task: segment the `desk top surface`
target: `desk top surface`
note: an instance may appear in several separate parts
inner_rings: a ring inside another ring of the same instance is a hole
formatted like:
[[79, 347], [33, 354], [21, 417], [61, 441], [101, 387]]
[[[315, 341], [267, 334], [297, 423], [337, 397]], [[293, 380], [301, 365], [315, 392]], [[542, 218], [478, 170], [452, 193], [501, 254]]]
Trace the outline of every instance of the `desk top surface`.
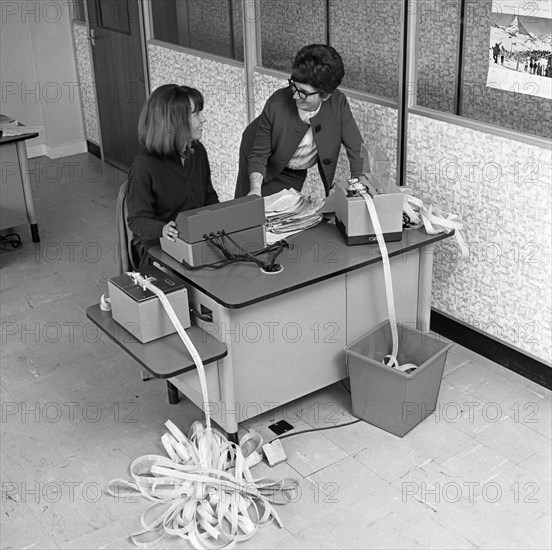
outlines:
[[3, 135], [0, 139], [0, 145], [3, 145], [20, 141], [22, 141], [40, 136], [37, 132], [32, 132], [19, 135], [5, 136]]
[[[21, 141], [33, 138], [38, 137], [38, 132], [32, 130], [26, 133], [15, 135], [2, 135], [0, 138], [0, 145]], [[5, 123], [14, 122], [14, 119], [6, 115], [0, 114], [0, 122]], [[24, 127], [25, 125], [18, 123], [18, 127]]]
[[[218, 269], [206, 268], [191, 270], [183, 266], [158, 246], [153, 247], [149, 252], [151, 257], [181, 276], [190, 284], [206, 294], [225, 307], [232, 309], [241, 308], [327, 279], [381, 261], [381, 255], [377, 243], [373, 244], [348, 246], [335, 224], [324, 222], [315, 227], [292, 236], [286, 240], [294, 247], [285, 250], [275, 261], [284, 267], [279, 273], [265, 274], [254, 263], [241, 263], [229, 265]], [[451, 236], [444, 233], [430, 235], [423, 229], [403, 231], [402, 241], [386, 243], [389, 257], [412, 254], [416, 249]]]

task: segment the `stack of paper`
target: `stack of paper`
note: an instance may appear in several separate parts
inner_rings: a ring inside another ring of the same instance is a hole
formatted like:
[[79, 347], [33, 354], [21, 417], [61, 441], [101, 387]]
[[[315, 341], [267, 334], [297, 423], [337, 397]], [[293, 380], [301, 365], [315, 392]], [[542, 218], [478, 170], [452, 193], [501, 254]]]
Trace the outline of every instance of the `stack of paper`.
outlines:
[[[323, 216], [319, 211], [324, 202], [324, 199], [317, 199], [305, 196], [293, 189], [288, 189], [267, 197], [265, 197], [265, 212], [267, 220], [266, 228], [268, 240], [278, 240], [290, 235], [317, 225], [322, 220]], [[277, 237], [270, 239], [270, 232]]]

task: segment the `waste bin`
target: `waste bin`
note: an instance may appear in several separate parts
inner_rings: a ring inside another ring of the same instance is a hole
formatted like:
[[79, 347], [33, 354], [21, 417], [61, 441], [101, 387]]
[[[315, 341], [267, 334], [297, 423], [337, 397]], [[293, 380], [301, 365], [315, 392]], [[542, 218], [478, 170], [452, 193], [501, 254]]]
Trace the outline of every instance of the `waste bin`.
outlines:
[[402, 437], [435, 410], [447, 354], [452, 344], [441, 341], [428, 334], [397, 322], [398, 344], [397, 360], [399, 365], [411, 363], [419, 366], [410, 373], [403, 372], [382, 363], [383, 358], [391, 353], [393, 343], [390, 322], [385, 321], [373, 330], [345, 348], [349, 370], [353, 414], [358, 417], [393, 434]]

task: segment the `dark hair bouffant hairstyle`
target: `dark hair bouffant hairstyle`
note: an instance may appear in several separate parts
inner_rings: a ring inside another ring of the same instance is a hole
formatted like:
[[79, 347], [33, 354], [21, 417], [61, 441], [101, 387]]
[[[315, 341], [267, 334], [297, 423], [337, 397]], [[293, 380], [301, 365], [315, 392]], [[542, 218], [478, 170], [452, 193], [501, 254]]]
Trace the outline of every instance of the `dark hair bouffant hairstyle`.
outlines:
[[328, 94], [332, 94], [340, 84], [345, 74], [343, 61], [340, 55], [333, 47], [321, 44], [312, 44], [302, 48], [296, 55], [292, 68], [291, 79], [296, 82], [310, 85], [321, 92]]
[[185, 157], [194, 152], [189, 148], [191, 143], [189, 120], [191, 113], [203, 110], [204, 100], [201, 92], [194, 88], [172, 84], [167, 84], [159, 87], [150, 95], [143, 107], [140, 116], [138, 126], [138, 137], [141, 144], [151, 153], [163, 158]]

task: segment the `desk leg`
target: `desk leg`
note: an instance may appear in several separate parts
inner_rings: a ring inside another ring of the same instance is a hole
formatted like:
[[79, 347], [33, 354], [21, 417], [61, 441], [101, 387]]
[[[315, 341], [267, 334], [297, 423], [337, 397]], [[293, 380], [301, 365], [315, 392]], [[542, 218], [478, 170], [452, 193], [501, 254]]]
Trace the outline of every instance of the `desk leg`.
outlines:
[[[225, 428], [231, 440], [237, 442], [239, 409], [240, 404], [236, 403], [236, 399], [234, 381], [234, 369], [232, 337], [230, 334], [229, 341], [224, 342], [228, 348], [228, 355], [221, 360], [222, 368], [219, 369], [219, 374], [221, 398], [221, 405], [225, 410], [223, 419]], [[219, 315], [219, 323], [221, 327], [228, 326], [226, 327], [234, 326], [231, 316], [228, 310], [224, 308], [220, 308]]]
[[32, 242], [40, 242], [37, 219], [32, 191], [32, 187], [29, 173], [27, 156], [25, 143], [24, 140], [16, 142], [16, 145], [22, 181], [28, 220], [31, 228]]
[[418, 289], [417, 326], [418, 330], [425, 332], [430, 330], [430, 324], [432, 293], [432, 274], [434, 251], [434, 244], [429, 244], [419, 249], [419, 266]]
[[238, 434], [237, 430], [236, 432], [228, 433], [227, 431], [227, 437], [228, 441], [232, 442], [236, 444], [239, 444]]
[[168, 398], [169, 404], [178, 404], [180, 400], [178, 389], [171, 382], [167, 381]]

